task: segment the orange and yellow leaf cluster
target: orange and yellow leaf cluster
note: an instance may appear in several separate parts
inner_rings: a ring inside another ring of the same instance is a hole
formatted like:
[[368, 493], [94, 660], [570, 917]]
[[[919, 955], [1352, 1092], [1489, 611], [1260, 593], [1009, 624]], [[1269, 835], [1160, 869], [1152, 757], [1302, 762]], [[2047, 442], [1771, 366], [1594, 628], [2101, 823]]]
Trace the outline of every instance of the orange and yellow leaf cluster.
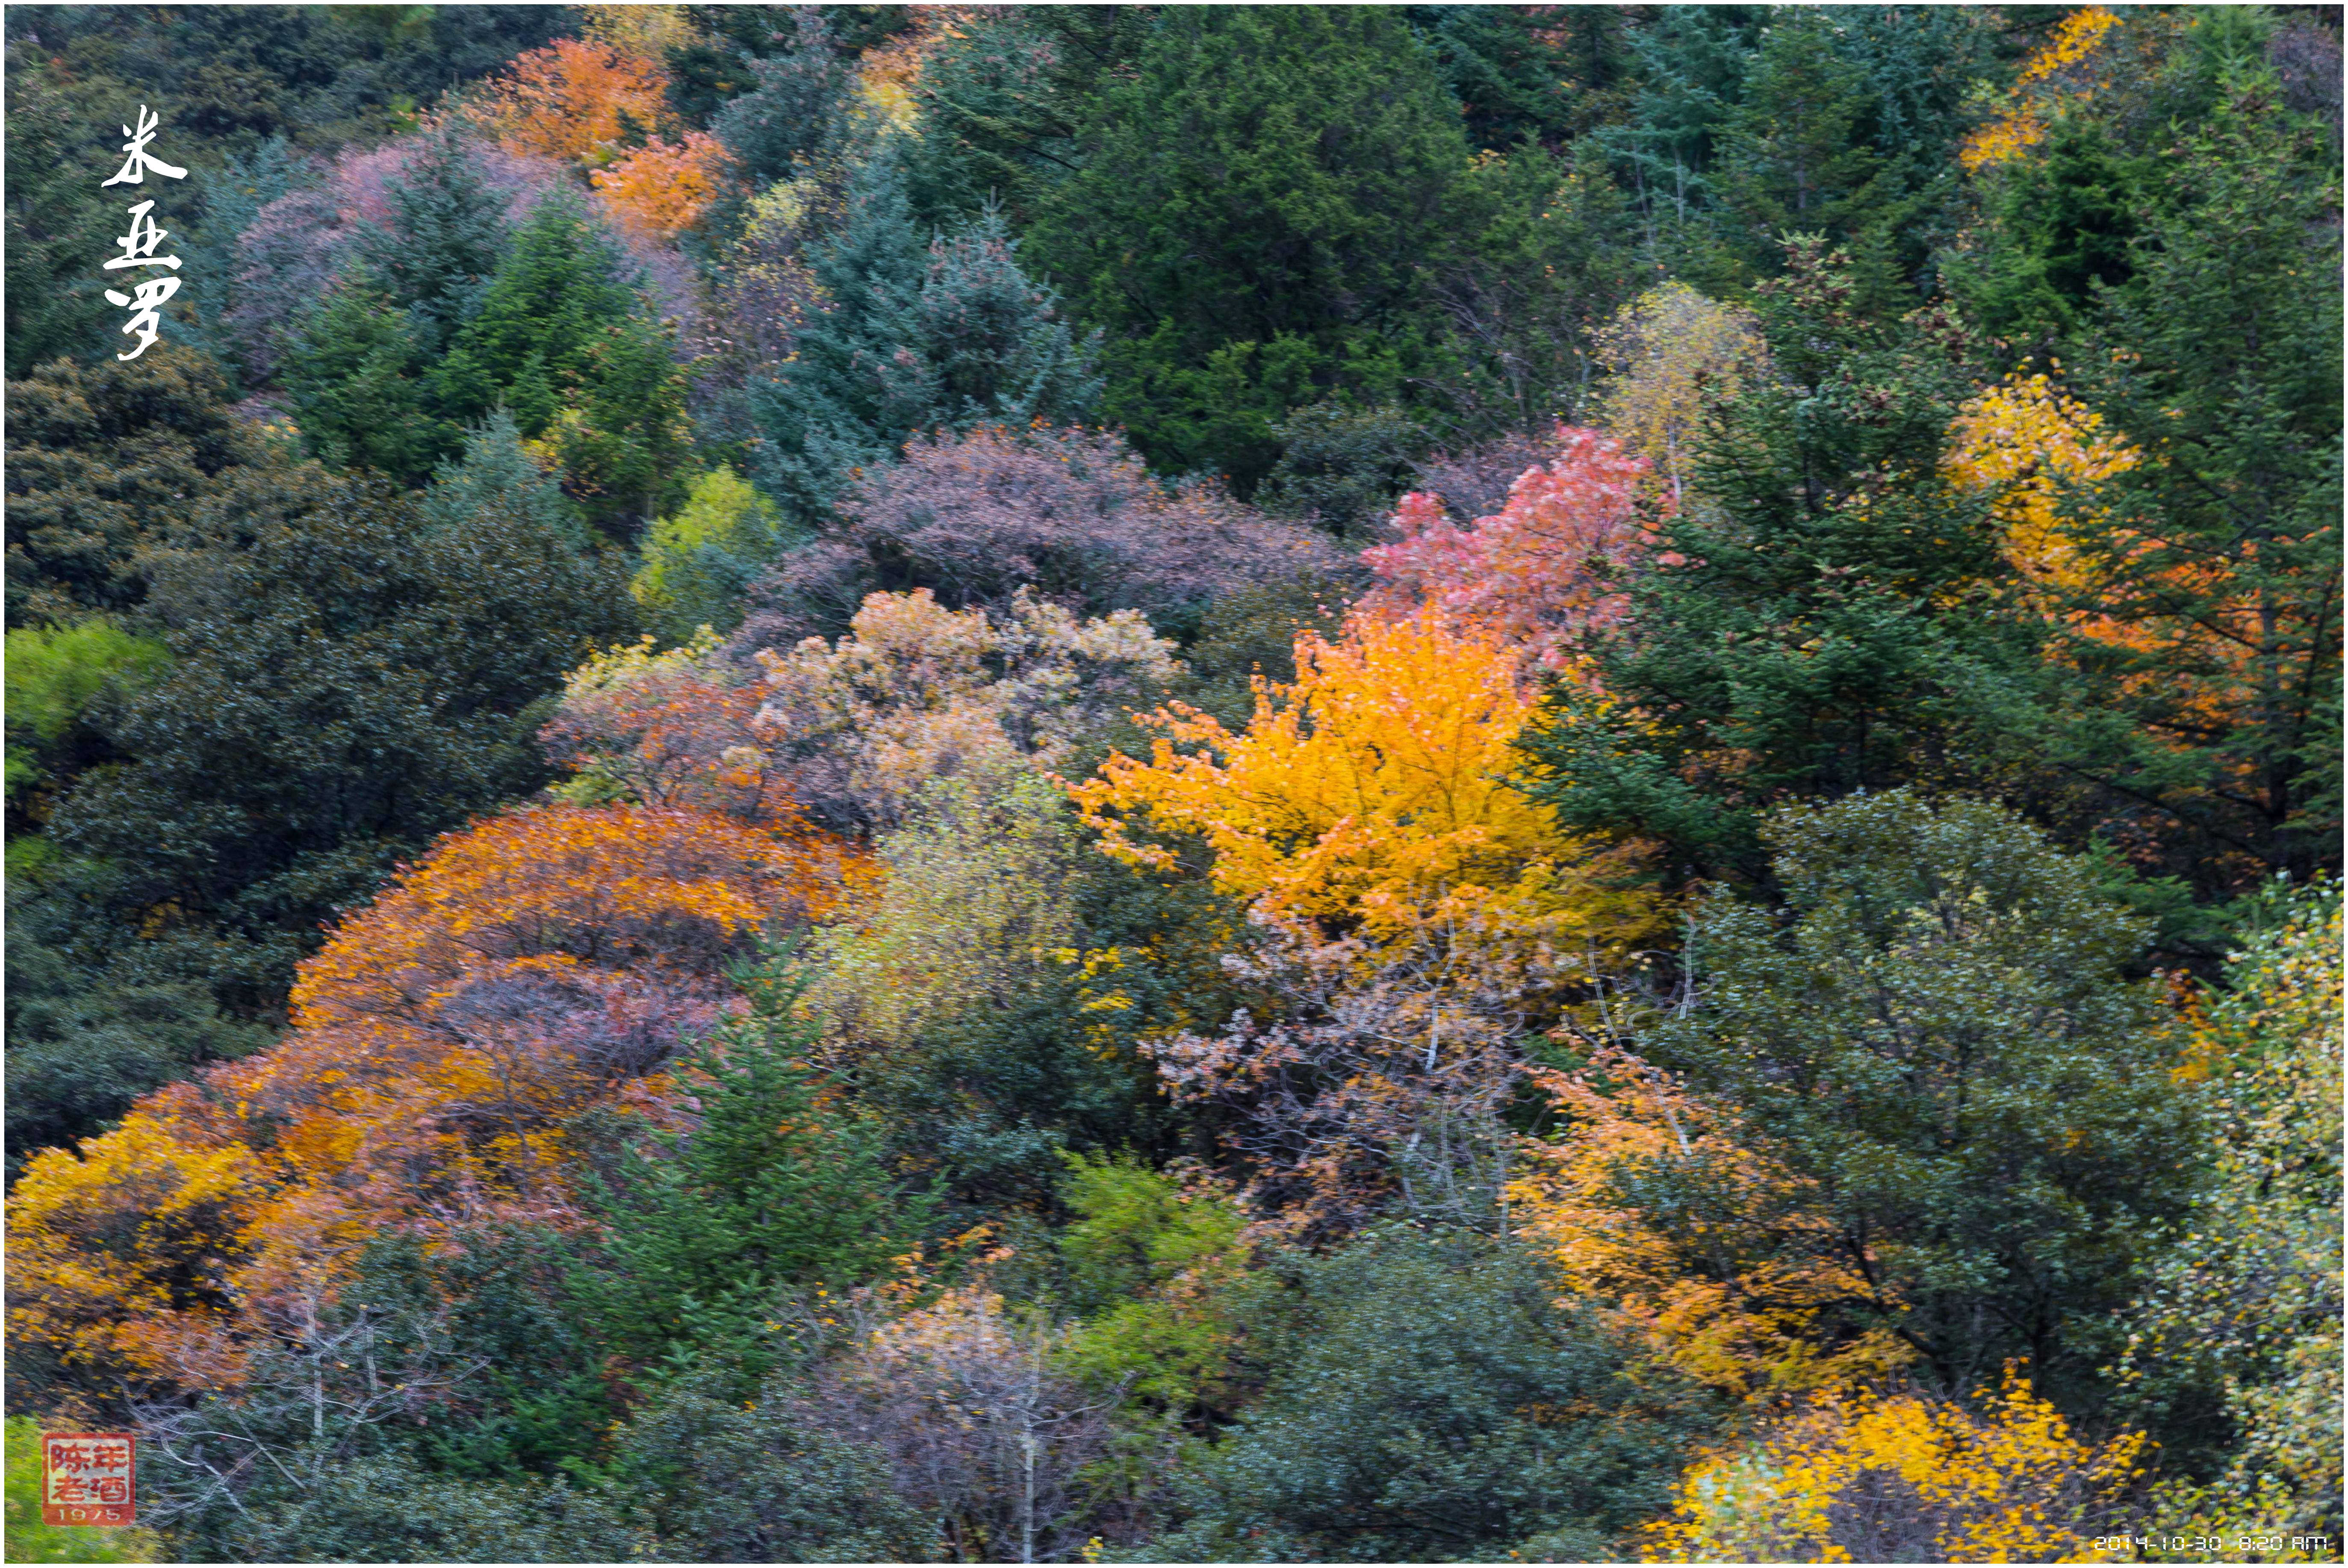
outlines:
[[2074, 11], [2059, 24], [2052, 39], [2029, 60], [2015, 83], [2013, 106], [2003, 119], [1973, 133], [1959, 150], [1960, 163], [1970, 172], [2013, 160], [2045, 139], [2049, 120], [2066, 102], [2083, 102], [2093, 94], [2091, 86], [2073, 81], [2066, 71], [2093, 56], [2121, 18], [2107, 7], [2094, 5]]
[[488, 84], [477, 112], [509, 153], [591, 163], [603, 160], [631, 130], [644, 137], [671, 129], [674, 118], [667, 105], [668, 77], [659, 59], [592, 42], [565, 38], [518, 57], [506, 75]]
[[1832, 1393], [1822, 1395], [1777, 1425], [1758, 1446], [1712, 1455], [1686, 1472], [1671, 1518], [1650, 1527], [1644, 1557], [1650, 1562], [2061, 1562], [2127, 1560], [2127, 1549], [2098, 1549], [2105, 1511], [2137, 1475], [2148, 1443], [2138, 1434], [2091, 1448], [2010, 1366], [2002, 1389], [1981, 1396], [1979, 1412], [1911, 1394]]
[[1211, 717], [1177, 704], [1146, 718], [1165, 733], [1147, 762], [1117, 753], [1072, 794], [1109, 852], [1136, 864], [1170, 867], [1172, 852], [1135, 836], [1141, 828], [1200, 835], [1214, 853], [1214, 882], [1280, 923], [1391, 944], [1437, 924], [1476, 924], [1491, 933], [1533, 937], [1578, 952], [1590, 944], [1612, 947], [1643, 929], [1653, 911], [1645, 894], [1606, 888], [1599, 871], [1612, 857], [1557, 832], [1544, 810], [1509, 781], [1515, 741], [1535, 707], [1514, 653], [1500, 638], [1426, 611], [1403, 619], [1357, 614], [1335, 644], [1306, 633], [1296, 641], [1298, 678], [1292, 686], [1257, 681], [1255, 714], [1245, 731], [1234, 734]]
[[605, 169], [594, 170], [590, 177], [606, 205], [623, 226], [646, 238], [665, 242], [695, 225], [722, 195], [728, 156], [723, 144], [705, 131], [689, 131], [676, 143], [655, 139]]
[[820, 842], [668, 807], [520, 809], [446, 837], [374, 904], [346, 920], [297, 975], [292, 1031], [276, 1047], [149, 1094], [120, 1128], [79, 1147], [37, 1153], [10, 1202], [10, 1325], [16, 1341], [98, 1387], [199, 1388], [234, 1380], [238, 1349], [289, 1298], [332, 1290], [357, 1247], [393, 1230], [431, 1235], [448, 1224], [502, 1212], [562, 1221], [572, 1212], [566, 1119], [597, 1102], [634, 1099], [656, 1109], [644, 1076], [723, 1006], [722, 967], [767, 920], [827, 914], [855, 872], [852, 858]]
[[[1551, 1261], [1571, 1294], [1610, 1300], [1646, 1334], [1660, 1357], [1701, 1382], [1746, 1398], [1818, 1387], [1881, 1375], [1909, 1359], [1905, 1347], [1886, 1330], [1870, 1330], [1828, 1350], [1818, 1322], [1829, 1306], [1877, 1298], [1878, 1291], [1815, 1203], [1815, 1184], [1756, 1149], [1731, 1114], [1697, 1098], [1659, 1069], [1609, 1046], [1581, 1073], [1534, 1072], [1570, 1130], [1564, 1137], [1523, 1144], [1532, 1167], [1509, 1191], [1522, 1236]], [[1674, 1193], [1668, 1203], [1635, 1202], [1629, 1194], [1663, 1187]]]

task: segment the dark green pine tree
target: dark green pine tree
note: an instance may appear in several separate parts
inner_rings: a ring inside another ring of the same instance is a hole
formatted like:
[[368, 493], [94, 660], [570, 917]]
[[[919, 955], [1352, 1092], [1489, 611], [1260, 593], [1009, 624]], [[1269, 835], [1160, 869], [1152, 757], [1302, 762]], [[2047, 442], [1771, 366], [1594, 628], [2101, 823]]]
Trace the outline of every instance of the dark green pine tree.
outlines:
[[1424, 48], [1395, 10], [1373, 7], [1187, 7], [1168, 10], [1128, 78], [1105, 90], [1080, 139], [1086, 165], [1048, 198], [1032, 242], [1040, 262], [1066, 290], [1076, 315], [1108, 329], [1107, 408], [1161, 469], [1220, 469], [1249, 490], [1280, 456], [1272, 428], [1290, 409], [1337, 397], [1388, 401], [1433, 349], [1428, 272], [1454, 248], [1457, 191], [1469, 161], [1459, 115]]
[[408, 315], [360, 268], [339, 277], [313, 309], [289, 349], [279, 377], [308, 449], [333, 467], [372, 469], [407, 486], [421, 484], [438, 463], [454, 453], [462, 437], [458, 426], [436, 413], [426, 355]]
[[1798, 234], [1817, 234], [1849, 250], [1869, 304], [1879, 309], [1892, 303], [1891, 225], [1899, 216], [1899, 184], [1872, 144], [1879, 98], [1868, 71], [1841, 53], [1842, 31], [1828, 13], [1795, 8], [1781, 12], [1766, 35], [1746, 75], [1741, 100], [1726, 124], [1715, 179], [1726, 233], [1741, 259], [1757, 273], [1774, 272], [1785, 242]]
[[922, 1223], [921, 1206], [900, 1200], [880, 1161], [878, 1139], [822, 1097], [820, 1079], [808, 1059], [814, 1031], [795, 1011], [808, 977], [787, 947], [771, 947], [735, 975], [750, 1010], [726, 1022], [676, 1069], [700, 1106], [699, 1122], [688, 1135], [664, 1138], [657, 1152], [625, 1150], [613, 1178], [592, 1200], [602, 1226], [599, 1248], [573, 1274], [573, 1290], [610, 1344], [630, 1355], [687, 1366], [705, 1360], [754, 1387], [773, 1359], [772, 1337], [760, 1330], [780, 1290], [822, 1283], [839, 1289], [870, 1277], [908, 1245]]
[[475, 426], [502, 406], [522, 439], [547, 439], [562, 471], [566, 493], [591, 522], [619, 536], [632, 533], [672, 498], [687, 440], [681, 380], [668, 329], [655, 324], [625, 256], [573, 198], [566, 194], [543, 198], [521, 224], [472, 317], [458, 330], [428, 379], [432, 403], [444, 418]]
[[1730, 118], [1741, 97], [1766, 13], [1755, 8], [1712, 5], [1663, 6], [1649, 24], [1632, 30], [1629, 40], [1633, 61], [1631, 108], [1624, 123], [1596, 133], [1601, 143], [1620, 166], [1644, 219], [1650, 248], [1662, 248], [1665, 236], [1715, 204], [1712, 170], [1725, 142]]
[[390, 228], [370, 226], [361, 233], [356, 253], [375, 283], [407, 315], [415, 340], [426, 356], [438, 355], [478, 310], [510, 241], [502, 201], [481, 181], [464, 145], [445, 131], [426, 140], [399, 179], [387, 183], [386, 193], [397, 217]]
[[926, 60], [918, 91], [923, 114], [923, 134], [908, 153], [916, 215], [941, 227], [951, 226], [995, 199], [1001, 201], [1014, 230], [1025, 233], [1047, 192], [1080, 166], [1079, 140], [1105, 80], [1128, 69], [1138, 57], [1158, 17], [1154, 6], [1004, 7], [978, 11]]
[[929, 401], [928, 367], [898, 357], [916, 338], [913, 316], [924, 278], [924, 256], [910, 212], [901, 153], [891, 142], [854, 172], [847, 191], [845, 214], [839, 232], [815, 253], [812, 269], [829, 304], [798, 339], [794, 358], [750, 395], [751, 416], [758, 433], [749, 461], [753, 477], [784, 505], [792, 521], [811, 526], [824, 518], [851, 469], [888, 460], [891, 451], [891, 431], [910, 431]]
[[2065, 685], [2032, 748], [2095, 786], [2131, 841], [2166, 844], [2175, 870], [2191, 869], [2208, 891], [2241, 890], [2282, 870], [2301, 881], [2340, 863], [2342, 359], [2338, 164], [2321, 123], [2286, 109], [2263, 59], [2236, 74], [2206, 119], [2179, 132], [2160, 160], [2119, 286], [2095, 290], [2096, 308], [2071, 370], [2075, 386], [2146, 454], [2080, 521], [2105, 566], [2092, 609], [2136, 629], [2126, 652], [2106, 645], [2073, 650], [2098, 679]]
[[735, 70], [750, 77], [757, 86], [728, 101], [709, 119], [710, 130], [727, 147], [743, 176], [762, 186], [791, 176], [798, 160], [813, 155], [836, 132], [839, 101], [850, 79], [824, 10], [814, 5], [793, 10], [788, 46], [770, 57], [738, 55]]
[[1833, 798], [1919, 779], [1972, 785], [1989, 766], [1975, 733], [1979, 712], [2032, 646], [1987, 612], [1999, 555], [1982, 505], [1937, 479], [1944, 432], [1972, 387], [1966, 337], [1937, 311], [1894, 323], [1859, 314], [1842, 256], [1807, 243], [1792, 248], [1788, 275], [1762, 284], [1757, 303], [1777, 374], [1717, 413], [1704, 442], [1691, 502], [1663, 523], [1657, 563], [1634, 580], [1626, 627], [1593, 642], [1612, 702], [1603, 705], [1562, 684], [1525, 746], [1537, 765], [1529, 788], [1573, 827], [1635, 832], [1667, 843], [1676, 872], [1761, 879], [1767, 873], [1756, 832], [1758, 814], [1787, 798]]
[[1080, 343], [1058, 315], [1056, 295], [1024, 273], [1000, 205], [990, 201], [974, 224], [952, 237], [932, 242], [928, 271], [912, 312], [917, 348], [936, 376], [929, 401], [936, 421], [960, 426], [981, 422], [1023, 425], [1038, 418], [1059, 426], [1077, 422], [1092, 411], [1103, 387], [1093, 367], [1100, 335], [1097, 332]]
[[434, 371], [436, 402], [445, 416], [469, 423], [486, 418], [502, 399], [525, 438], [540, 437], [592, 370], [599, 345], [640, 309], [621, 252], [592, 225], [577, 200], [560, 194], [539, 201], [516, 232], [510, 251], [481, 297], [479, 310], [453, 337], [447, 357]]
[[797, 357], [753, 394], [752, 409], [762, 436], [751, 463], [754, 478], [780, 499], [797, 522], [819, 524], [855, 469], [889, 461], [914, 432], [983, 424], [1075, 423], [1091, 413], [1101, 387], [1092, 366], [1096, 340], [1077, 341], [1057, 314], [1056, 295], [1025, 275], [1000, 211], [991, 203], [972, 227], [922, 249], [914, 237], [901, 151], [892, 146], [860, 170], [850, 187], [846, 220], [838, 237], [817, 256], [813, 270], [831, 303], [800, 337]]

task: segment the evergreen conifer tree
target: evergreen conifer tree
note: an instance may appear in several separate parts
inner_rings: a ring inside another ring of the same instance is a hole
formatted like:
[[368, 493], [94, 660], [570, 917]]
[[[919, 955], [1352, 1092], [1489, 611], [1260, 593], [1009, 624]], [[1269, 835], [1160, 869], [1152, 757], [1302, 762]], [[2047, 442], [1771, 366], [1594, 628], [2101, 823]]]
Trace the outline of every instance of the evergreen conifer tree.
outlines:
[[427, 139], [400, 178], [388, 183], [386, 193], [397, 217], [390, 228], [371, 226], [362, 232], [356, 253], [385, 292], [407, 313], [416, 342], [426, 355], [438, 354], [478, 309], [510, 242], [501, 202], [474, 170], [468, 149], [445, 131]]
[[583, 546], [588, 541], [559, 486], [523, 449], [518, 427], [510, 414], [501, 407], [467, 435], [462, 457], [438, 466], [421, 506], [427, 527], [455, 527], [486, 508], [499, 507], [525, 523]]
[[457, 426], [438, 415], [424, 354], [407, 314], [360, 269], [338, 279], [309, 315], [288, 352], [279, 376], [309, 449], [334, 467], [374, 469], [406, 485], [421, 484], [438, 462], [454, 452], [461, 438]]
[[1935, 314], [1889, 324], [1851, 308], [1855, 290], [1842, 255], [1809, 242], [1792, 248], [1789, 274], [1761, 286], [1758, 315], [1778, 375], [1745, 388], [1715, 422], [1695, 463], [1694, 500], [1661, 523], [1657, 562], [1632, 581], [1627, 625], [1595, 643], [1611, 700], [1560, 682], [1549, 721], [1524, 742], [1539, 768], [1529, 788], [1574, 827], [1633, 831], [1669, 842], [1680, 867], [1707, 876], [1766, 874], [1756, 833], [1757, 813], [1787, 797], [1832, 798], [1920, 779], [1973, 784], [1985, 760], [1968, 740], [1976, 698], [2020, 653], [1976, 596], [1968, 614], [1939, 614], [2000, 570], [1983, 505], [1938, 479], [1944, 434], [1972, 387], [1962, 331]]
[[1280, 455], [1272, 427], [1292, 408], [1341, 397], [1384, 402], [1402, 387], [1406, 365], [1428, 354], [1435, 324], [1426, 311], [1428, 269], [1456, 248], [1457, 190], [1469, 162], [1459, 115], [1422, 46], [1394, 10], [1373, 7], [1179, 7], [1164, 14], [1129, 77], [1106, 89], [1082, 138], [1086, 164], [1047, 201], [1034, 241], [1037, 255], [1066, 289], [1077, 315], [1109, 330], [1107, 409], [1160, 469], [1224, 470], [1247, 491]]
[[1075, 423], [1090, 411], [1100, 384], [1091, 370], [1092, 342], [1078, 343], [1057, 316], [1056, 296], [1025, 276], [1000, 211], [990, 206], [972, 229], [922, 247], [911, 216], [902, 152], [891, 145], [857, 171], [841, 231], [814, 259], [814, 274], [830, 303], [801, 336], [796, 358], [753, 393], [752, 410], [762, 435], [753, 459], [753, 474], [804, 525], [819, 524], [855, 469], [888, 462], [913, 433], [989, 423]]
[[807, 1058], [814, 1036], [794, 1011], [807, 982], [788, 948], [770, 948], [736, 976], [751, 1006], [719, 1027], [704, 1049], [679, 1064], [700, 1107], [698, 1126], [654, 1156], [630, 1150], [596, 1202], [603, 1226], [600, 1253], [573, 1275], [581, 1297], [613, 1344], [636, 1355], [663, 1354], [688, 1365], [708, 1351], [729, 1375], [753, 1385], [772, 1360], [771, 1339], [757, 1330], [780, 1288], [870, 1277], [919, 1222], [894, 1197], [873, 1137], [820, 1099], [819, 1078]]
[[501, 392], [522, 438], [537, 438], [592, 369], [597, 346], [639, 309], [623, 257], [617, 246], [597, 230], [575, 199], [561, 194], [541, 201], [517, 231], [510, 250], [482, 294], [479, 310], [452, 338], [448, 357], [434, 370], [438, 401], [448, 415], [470, 421], [488, 417]]

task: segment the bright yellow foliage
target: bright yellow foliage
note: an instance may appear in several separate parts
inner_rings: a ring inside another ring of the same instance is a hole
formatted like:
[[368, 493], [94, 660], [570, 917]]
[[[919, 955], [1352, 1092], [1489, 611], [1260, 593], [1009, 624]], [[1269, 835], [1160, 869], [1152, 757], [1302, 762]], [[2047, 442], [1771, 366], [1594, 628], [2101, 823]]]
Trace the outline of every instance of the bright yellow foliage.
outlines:
[[2061, 513], [2065, 500], [2137, 466], [2140, 455], [2094, 411], [2059, 389], [2044, 374], [2010, 377], [1966, 404], [1952, 429], [1946, 470], [1962, 488], [1993, 491], [1993, 514], [2003, 531], [2003, 553], [2034, 581], [2070, 594], [2092, 590], [2093, 581]]
[[[1694, 1097], [1661, 1070], [1610, 1046], [1580, 1074], [1534, 1073], [1565, 1122], [1558, 1137], [1523, 1145], [1532, 1168], [1509, 1190], [1512, 1210], [1525, 1221], [1518, 1233], [1551, 1261], [1570, 1295], [1605, 1300], [1647, 1333], [1660, 1357], [1703, 1383], [1754, 1398], [1878, 1377], [1909, 1359], [1904, 1345], [1879, 1328], [1828, 1351], [1815, 1326], [1828, 1309], [1879, 1295], [1814, 1204], [1814, 1184], [1755, 1148], [1731, 1114]], [[1633, 1205], [1622, 1193], [1667, 1182], [1682, 1200], [1666, 1205]]]
[[1756, 1446], [1713, 1454], [1684, 1475], [1672, 1518], [1650, 1527], [1644, 1559], [1653, 1562], [2065, 1562], [2127, 1560], [2126, 1550], [2097, 1551], [2093, 1538], [2121, 1526], [2106, 1514], [2137, 1471], [2147, 1440], [2132, 1434], [2096, 1449], [2077, 1440], [2061, 1417], [2010, 1367], [2002, 1390], [1980, 1396], [1981, 1413], [1910, 1394], [1837, 1393], [1820, 1396], [1780, 1423]]
[[82, 1144], [79, 1157], [60, 1149], [38, 1151], [9, 1199], [7, 1321], [11, 1353], [53, 1362], [63, 1375], [56, 1381], [107, 1387], [172, 1379], [198, 1387], [234, 1377], [224, 1330], [231, 1305], [221, 1290], [224, 1257], [234, 1256], [269, 1194], [268, 1172], [260, 1158], [242, 1144], [195, 1135], [166, 1116], [136, 1109], [112, 1132]]
[[2018, 77], [2013, 91], [2013, 104], [2005, 117], [1972, 134], [1960, 149], [1959, 160], [1969, 172], [2008, 161], [2045, 139], [2048, 119], [2065, 100], [2082, 102], [2092, 95], [2092, 88], [2083, 84], [2070, 85], [2062, 73], [2095, 54], [2110, 30], [2120, 24], [2119, 15], [2096, 5], [2074, 11], [2059, 24], [2052, 39], [2029, 60]]
[[1741, 386], [1767, 370], [1768, 354], [1749, 311], [1716, 303], [1674, 280], [1649, 290], [1625, 305], [1599, 335], [1598, 348], [1612, 373], [1602, 395], [1602, 424], [1630, 452], [1647, 459], [1676, 503], [1682, 496], [1686, 468], [1706, 408], [1734, 397]]
[[1115, 752], [1091, 781], [1071, 787], [1085, 820], [1102, 831], [1107, 851], [1133, 864], [1170, 868], [1173, 852], [1133, 836], [1142, 827], [1201, 835], [1214, 853], [1214, 882], [1280, 923], [1392, 944], [1439, 925], [1477, 925], [1490, 934], [1527, 936], [1572, 952], [1632, 941], [1653, 919], [1652, 897], [1603, 885], [1622, 856], [1558, 834], [1544, 810], [1508, 780], [1516, 760], [1510, 748], [1534, 710], [1514, 654], [1493, 636], [1447, 624], [1432, 612], [1400, 620], [1357, 614], [1334, 645], [1308, 633], [1297, 639], [1297, 682], [1284, 686], [1257, 680], [1254, 717], [1238, 735], [1200, 711], [1175, 704], [1144, 719], [1165, 732], [1147, 763]]

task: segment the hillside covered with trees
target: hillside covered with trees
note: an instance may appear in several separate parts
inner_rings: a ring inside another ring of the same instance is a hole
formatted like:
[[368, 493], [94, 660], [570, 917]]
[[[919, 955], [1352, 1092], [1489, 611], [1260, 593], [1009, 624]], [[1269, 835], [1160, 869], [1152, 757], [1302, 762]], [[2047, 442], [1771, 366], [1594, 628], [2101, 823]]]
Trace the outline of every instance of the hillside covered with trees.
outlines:
[[[2337, 6], [139, 6], [7, 8], [6, 1244], [11, 1556], [226, 1561], [2338, 1561], [2341, 1549], [2341, 21]], [[45, 1532], [20, 1506], [35, 1427], [139, 1434], [138, 1532]], [[180, 265], [154, 346], [134, 356], [108, 258], [144, 198]], [[144, 105], [180, 177], [106, 189]]]

